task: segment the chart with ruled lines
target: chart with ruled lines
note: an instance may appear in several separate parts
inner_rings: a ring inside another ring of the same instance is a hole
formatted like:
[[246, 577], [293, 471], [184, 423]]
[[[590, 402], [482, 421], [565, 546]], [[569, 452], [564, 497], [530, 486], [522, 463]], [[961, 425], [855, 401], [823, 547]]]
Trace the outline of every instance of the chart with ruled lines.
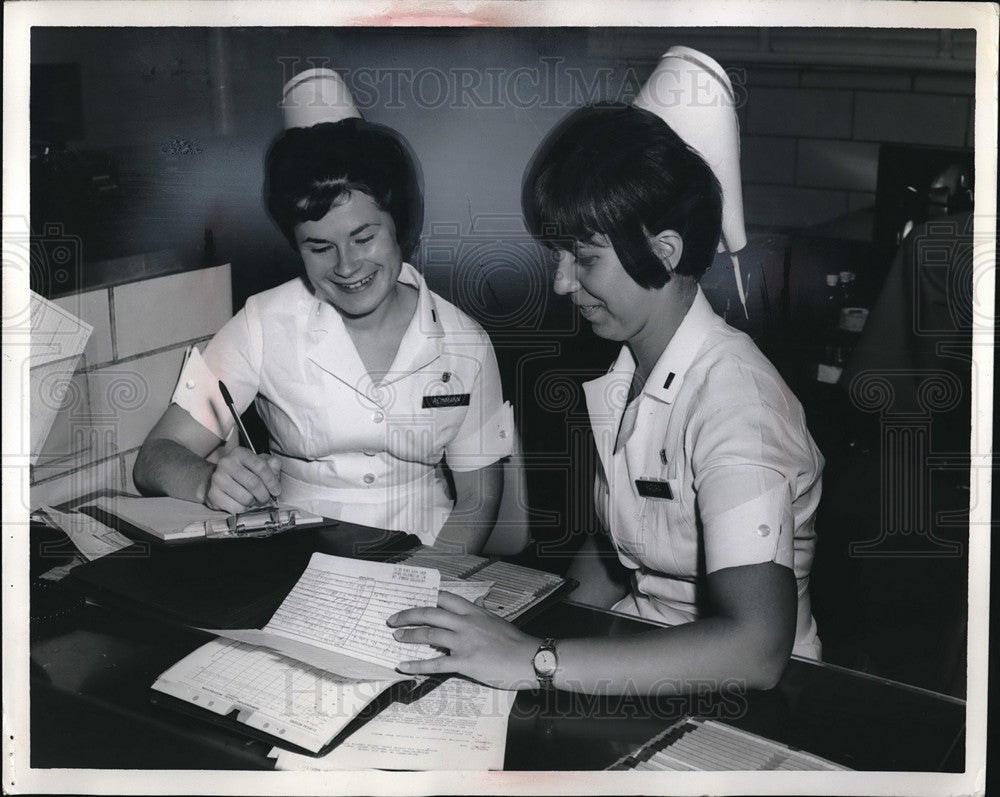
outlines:
[[438, 569], [443, 578], [472, 581], [495, 582], [481, 602], [484, 608], [501, 617], [512, 620], [563, 586], [566, 582], [557, 575], [523, 566], [467, 554], [460, 554], [423, 547], [405, 556], [401, 561], [409, 565]]
[[217, 645], [205, 651], [206, 655], [195, 661], [185, 675], [186, 681], [191, 685], [240, 705], [275, 713], [301, 714], [290, 701], [306, 699], [316, 702], [316, 694], [327, 694], [329, 702], [326, 708], [335, 712], [336, 706], [331, 699], [338, 689], [351, 681], [306, 665], [269, 650], [233, 641], [220, 641]]
[[539, 601], [559, 588], [564, 582], [560, 577], [549, 573], [503, 562], [496, 561], [477, 571], [469, 580], [490, 581], [496, 582], [483, 600], [484, 608], [506, 619], [513, 619]]
[[355, 682], [288, 658], [271, 650], [228, 640], [217, 639], [201, 647], [162, 674], [152, 688], [217, 714], [226, 714], [235, 709], [240, 713], [240, 721], [280, 738], [314, 751], [319, 749], [385, 688], [386, 684], [377, 682]]
[[490, 563], [490, 559], [472, 554], [462, 554], [439, 550], [429, 547], [423, 547], [408, 555], [403, 559], [407, 565], [437, 569], [441, 574], [442, 578], [457, 579], [463, 579]]
[[847, 768], [816, 756], [712, 720], [685, 719], [652, 739], [635, 752], [622, 758], [611, 766], [609, 770], [663, 771], [791, 771], [846, 770]]
[[[355, 574], [316, 567], [311, 564], [268, 623], [267, 630], [388, 667], [393, 669], [400, 661], [427, 658], [438, 654], [430, 646], [398, 642], [385, 622], [389, 616], [408, 607], [437, 605], [438, 577], [434, 571], [405, 567], [379, 564], [381, 574]], [[369, 571], [374, 563], [364, 563]], [[434, 573], [433, 580], [425, 574]]]

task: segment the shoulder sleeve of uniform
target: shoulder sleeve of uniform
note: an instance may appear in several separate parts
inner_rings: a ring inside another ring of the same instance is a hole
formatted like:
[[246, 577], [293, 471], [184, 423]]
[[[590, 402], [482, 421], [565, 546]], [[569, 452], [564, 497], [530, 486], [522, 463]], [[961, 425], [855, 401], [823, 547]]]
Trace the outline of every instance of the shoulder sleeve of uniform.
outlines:
[[226, 323], [206, 346], [203, 354], [196, 346], [191, 348], [171, 400], [182, 407], [199, 423], [221, 439], [226, 440], [235, 425], [218, 387], [220, 381], [224, 382], [232, 397], [237, 411], [242, 413], [253, 400], [259, 387], [262, 352], [262, 332], [256, 303], [252, 297], [244, 308]]
[[[727, 567], [773, 561], [792, 568], [796, 533], [793, 506], [795, 483], [811, 471], [817, 480], [823, 464], [799, 414], [785, 404], [780, 391], [773, 389], [769, 376], [746, 367], [731, 369], [724, 379], [729, 389], [722, 391], [719, 384], [709, 385], [713, 399], [710, 411], [696, 414], [690, 429], [691, 459], [698, 510], [702, 518], [707, 572]], [[717, 403], [720, 394], [729, 400]]]
[[444, 448], [449, 467], [457, 471], [468, 471], [480, 469], [512, 453], [515, 439], [513, 409], [509, 402], [504, 402], [499, 370], [495, 353], [488, 336], [476, 324], [479, 334], [475, 339], [476, 345], [460, 349], [470, 355], [474, 352], [478, 362], [478, 370], [470, 392], [469, 403], [464, 421], [455, 436]]

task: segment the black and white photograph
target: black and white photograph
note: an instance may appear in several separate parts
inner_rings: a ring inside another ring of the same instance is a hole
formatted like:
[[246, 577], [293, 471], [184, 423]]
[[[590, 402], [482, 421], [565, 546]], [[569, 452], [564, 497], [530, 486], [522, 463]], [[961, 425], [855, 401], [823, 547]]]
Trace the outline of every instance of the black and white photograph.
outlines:
[[10, 794], [985, 794], [988, 640], [996, 298], [998, 4], [966, 2], [466, 2], [32, 2], [5, 2], [3, 194], [3, 789]]

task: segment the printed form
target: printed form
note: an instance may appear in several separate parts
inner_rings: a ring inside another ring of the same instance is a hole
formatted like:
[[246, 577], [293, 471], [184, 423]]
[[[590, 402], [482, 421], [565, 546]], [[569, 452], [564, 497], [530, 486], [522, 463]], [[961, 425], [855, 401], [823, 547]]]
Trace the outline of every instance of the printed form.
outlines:
[[315, 753], [345, 727], [390, 684], [377, 681], [356, 682], [297, 662], [274, 651], [229, 640], [216, 639], [198, 649], [162, 674], [153, 685], [153, 689], [223, 716], [237, 712], [237, 721]]
[[63, 512], [42, 504], [37, 511], [58, 528], [65, 532], [79, 552], [89, 561], [96, 559], [131, 545], [132, 541], [116, 530], [109, 527], [86, 514], [75, 512]]
[[405, 770], [503, 770], [509, 715], [517, 695], [514, 691], [498, 690], [458, 677], [451, 677], [412, 703], [395, 702], [385, 709], [325, 756], [314, 758], [274, 748], [270, 755], [277, 758], [276, 767], [283, 770], [347, 770], [370, 769]]

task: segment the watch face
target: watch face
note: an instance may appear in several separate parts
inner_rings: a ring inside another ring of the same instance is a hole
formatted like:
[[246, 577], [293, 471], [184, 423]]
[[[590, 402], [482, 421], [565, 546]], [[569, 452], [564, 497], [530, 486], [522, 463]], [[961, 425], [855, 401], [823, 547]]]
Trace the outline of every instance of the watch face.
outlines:
[[550, 650], [539, 650], [534, 657], [534, 666], [537, 672], [543, 674], [550, 675], [554, 673], [557, 665], [557, 661], [555, 653]]

